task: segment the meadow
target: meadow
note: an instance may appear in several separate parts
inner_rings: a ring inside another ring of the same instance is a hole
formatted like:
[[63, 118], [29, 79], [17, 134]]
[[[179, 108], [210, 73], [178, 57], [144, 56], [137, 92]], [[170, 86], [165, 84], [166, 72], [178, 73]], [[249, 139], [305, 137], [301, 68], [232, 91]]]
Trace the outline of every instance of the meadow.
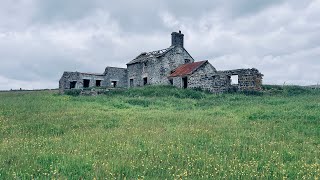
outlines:
[[214, 95], [199, 91], [160, 86], [153, 86], [123, 91], [111, 91], [99, 96], [82, 96], [60, 95], [54, 91], [30, 92], [0, 92], [0, 179], [224, 179], [318, 179], [320, 175], [320, 91], [295, 87], [287, 87], [265, 86], [265, 92], [253, 94], [232, 94]]

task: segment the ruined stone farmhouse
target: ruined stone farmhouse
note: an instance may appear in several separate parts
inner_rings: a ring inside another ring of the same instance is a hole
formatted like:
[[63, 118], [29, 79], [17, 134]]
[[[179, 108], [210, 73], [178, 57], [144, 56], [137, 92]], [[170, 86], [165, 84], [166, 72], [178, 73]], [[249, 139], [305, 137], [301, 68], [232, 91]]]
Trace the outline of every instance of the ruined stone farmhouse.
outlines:
[[180, 88], [194, 88], [206, 90], [215, 93], [220, 93], [230, 91], [250, 91], [254, 90], [257, 91], [261, 90], [263, 76], [256, 68], [248, 69], [239, 69], [222, 71], [218, 71], [213, 67], [208, 60], [200, 61], [195, 61], [193, 58], [184, 47], [184, 36], [180, 31], [171, 33], [171, 46], [165, 49], [149, 52], [143, 52], [134, 59], [127, 63], [127, 68], [106, 67], [104, 72], [100, 74], [92, 73], [70, 72], [64, 72], [59, 82], [59, 88], [61, 92], [67, 89], [79, 89], [96, 87], [113, 88], [127, 88], [144, 86], [149, 85], [171, 85]]

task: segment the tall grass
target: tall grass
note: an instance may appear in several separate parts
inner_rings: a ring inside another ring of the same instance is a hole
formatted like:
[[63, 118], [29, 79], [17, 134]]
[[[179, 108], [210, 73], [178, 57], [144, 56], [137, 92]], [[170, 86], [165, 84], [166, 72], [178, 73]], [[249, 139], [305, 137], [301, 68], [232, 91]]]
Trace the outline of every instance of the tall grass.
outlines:
[[97, 97], [60, 95], [50, 92], [17, 92], [0, 93], [0, 179], [100, 179], [104, 178], [109, 179], [177, 179], [181, 178], [198, 179], [202, 178], [254, 179], [278, 179], [282, 178], [297, 179], [315, 179], [320, 177], [320, 90], [301, 89], [297, 87], [265, 87], [264, 95], [254, 96], [247, 94], [234, 94], [214, 95], [199, 91], [178, 89], [164, 86], [156, 87], [152, 86], [124, 91], [111, 91]]

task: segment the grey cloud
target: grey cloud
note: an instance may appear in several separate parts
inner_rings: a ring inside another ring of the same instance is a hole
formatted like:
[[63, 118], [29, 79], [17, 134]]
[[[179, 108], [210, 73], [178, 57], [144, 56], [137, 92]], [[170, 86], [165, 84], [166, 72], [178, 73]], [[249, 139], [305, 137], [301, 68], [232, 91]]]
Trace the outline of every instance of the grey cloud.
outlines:
[[139, 0], [129, 3], [125, 0], [112, 1], [96, 0], [70, 0], [66, 1], [62, 0], [49, 1], [37, 0], [37, 11], [34, 15], [34, 22], [40, 21], [43, 23], [59, 21], [71, 21], [83, 18], [98, 10], [102, 10], [111, 14], [112, 18], [119, 22], [120, 26], [126, 31], [138, 33], [141, 32], [145, 33], [155, 29], [164, 27], [161, 23], [158, 14], [162, 12], [169, 12], [180, 18], [190, 18], [196, 21], [200, 17], [206, 16], [211, 12], [217, 11], [224, 17], [235, 17], [244, 16], [258, 12], [273, 5], [284, 3], [284, 0], [271, 0], [267, 1], [255, 0], [234, 0], [230, 1], [216, 0], [201, 0], [197, 1], [189, 0], [181, 0], [173, 1], [167, 0], [163, 1], [147, 0]]
[[53, 0], [55, 1], [47, 0], [38, 0], [36, 4], [37, 6], [37, 11], [34, 15], [33, 20], [36, 21], [43, 21], [47, 23], [49, 22], [58, 21], [68, 21], [77, 20], [86, 17], [89, 13], [93, 11], [97, 8], [95, 3], [90, 1], [84, 0], [76, 0], [72, 1], [72, 0], [67, 1], [63, 0]]
[[0, 89], [21, 88], [55, 88], [63, 71], [103, 72], [105, 66], [117, 66], [124, 67], [126, 63], [143, 51], [150, 51], [170, 46], [170, 33], [181, 29], [185, 34], [185, 45], [187, 50], [198, 60], [208, 59], [218, 69], [248, 68], [253, 67], [260, 69], [265, 76], [264, 82], [274, 84], [293, 83], [300, 84], [316, 84], [320, 77], [319, 71], [320, 67], [319, 56], [320, 36], [318, 32], [320, 25], [320, 2], [316, 0], [272, 0], [268, 1], [252, 0], [233, 0], [229, 1], [215, 0], [201, 0], [197, 1], [189, 0], [166, 1], [139, 0], [132, 2], [122, 0], [109, 2], [102, 0], [71, 0], [67, 1], [59, 0], [54, 1], [44, 0], [3, 0], [0, 7]]

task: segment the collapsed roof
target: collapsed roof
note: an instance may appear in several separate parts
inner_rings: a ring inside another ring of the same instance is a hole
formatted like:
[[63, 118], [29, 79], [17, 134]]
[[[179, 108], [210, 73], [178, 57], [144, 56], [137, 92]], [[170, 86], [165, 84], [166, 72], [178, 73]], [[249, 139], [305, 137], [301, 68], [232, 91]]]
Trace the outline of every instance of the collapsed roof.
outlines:
[[174, 49], [175, 46], [171, 46], [171, 47], [165, 49], [149, 52], [144, 52], [142, 53], [134, 59], [128, 63], [126, 64], [128, 65], [137, 63], [141, 63], [146, 61], [150, 59], [156, 57], [154, 58], [158, 58], [164, 56], [165, 54], [173, 49]]

